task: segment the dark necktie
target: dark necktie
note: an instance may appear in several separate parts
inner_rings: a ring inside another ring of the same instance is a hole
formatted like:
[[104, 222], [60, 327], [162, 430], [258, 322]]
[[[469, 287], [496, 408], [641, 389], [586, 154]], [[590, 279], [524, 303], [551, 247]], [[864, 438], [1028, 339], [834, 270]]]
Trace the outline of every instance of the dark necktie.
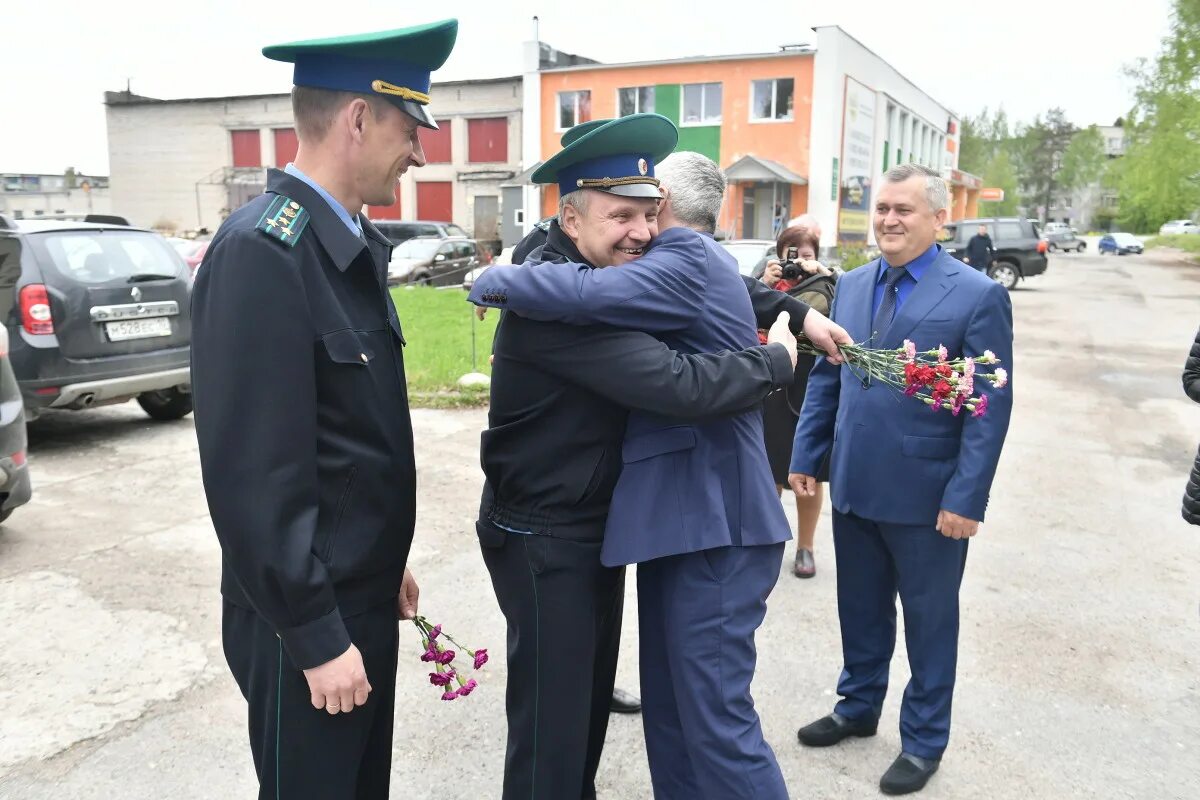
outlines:
[[906, 267], [888, 267], [885, 276], [885, 285], [882, 300], [873, 320], [873, 335], [882, 337], [891, 325], [897, 307], [898, 293], [897, 284], [906, 273]]

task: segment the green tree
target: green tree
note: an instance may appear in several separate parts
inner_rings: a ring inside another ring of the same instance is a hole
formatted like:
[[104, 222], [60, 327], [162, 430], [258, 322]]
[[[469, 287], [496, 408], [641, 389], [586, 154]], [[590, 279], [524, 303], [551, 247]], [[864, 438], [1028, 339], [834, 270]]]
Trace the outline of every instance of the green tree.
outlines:
[[1020, 200], [1018, 178], [1007, 149], [1000, 147], [993, 158], [978, 172], [986, 187], [1004, 190], [1005, 200], [997, 202], [984, 202], [980, 204], [980, 214], [996, 216], [1013, 216], [1018, 214]]
[[1096, 126], [1092, 125], [1075, 133], [1063, 155], [1062, 166], [1057, 180], [1061, 188], [1068, 191], [1080, 189], [1100, 181], [1104, 174], [1107, 161], [1102, 135]]
[[1189, 216], [1200, 206], [1200, 0], [1174, 0], [1170, 28], [1157, 57], [1151, 62], [1143, 61], [1128, 71], [1136, 83], [1135, 104], [1125, 125], [1126, 153], [1116, 166], [1115, 179], [1118, 188], [1122, 226], [1137, 230], [1152, 230], [1168, 219]]
[[1066, 152], [1076, 132], [1075, 127], [1066, 119], [1062, 108], [1049, 109], [1044, 118], [1037, 116], [1032, 124], [1018, 131], [1013, 156], [1019, 180], [1024, 192], [1023, 199], [1028, 207], [1043, 207], [1047, 214], [1053, 206], [1055, 193], [1063, 188], [1059, 176]]

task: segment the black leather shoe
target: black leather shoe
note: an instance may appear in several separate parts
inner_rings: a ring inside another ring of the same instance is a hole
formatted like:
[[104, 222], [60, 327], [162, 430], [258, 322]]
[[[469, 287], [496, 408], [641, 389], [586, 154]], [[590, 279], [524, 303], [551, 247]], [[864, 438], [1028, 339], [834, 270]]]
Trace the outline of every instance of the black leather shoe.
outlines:
[[614, 689], [610, 708], [611, 712], [631, 714], [641, 712], [641, 703], [639, 698], [628, 692], [618, 689]]
[[851, 720], [834, 712], [798, 730], [798, 739], [802, 744], [811, 747], [826, 747], [834, 745], [849, 737], [868, 737], [876, 735], [878, 721], [874, 719]]
[[881, 778], [880, 788], [883, 793], [889, 795], [902, 795], [916, 792], [922, 789], [939, 767], [939, 761], [921, 758], [911, 754], [902, 752]]

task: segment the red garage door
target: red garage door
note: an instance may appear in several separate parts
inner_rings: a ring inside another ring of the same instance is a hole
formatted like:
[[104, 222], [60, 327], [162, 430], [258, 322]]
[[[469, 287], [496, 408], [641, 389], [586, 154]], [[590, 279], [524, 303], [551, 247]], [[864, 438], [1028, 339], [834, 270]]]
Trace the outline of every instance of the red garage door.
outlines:
[[289, 162], [294, 161], [298, 148], [298, 141], [294, 128], [281, 128], [273, 130], [275, 151], [275, 167], [284, 168]]
[[396, 202], [390, 206], [367, 206], [367, 218], [373, 220], [398, 220], [402, 218], [401, 211], [400, 186], [396, 186]]
[[449, 222], [453, 222], [452, 182], [425, 181], [427, 182], [417, 182], [417, 218], [423, 220]]

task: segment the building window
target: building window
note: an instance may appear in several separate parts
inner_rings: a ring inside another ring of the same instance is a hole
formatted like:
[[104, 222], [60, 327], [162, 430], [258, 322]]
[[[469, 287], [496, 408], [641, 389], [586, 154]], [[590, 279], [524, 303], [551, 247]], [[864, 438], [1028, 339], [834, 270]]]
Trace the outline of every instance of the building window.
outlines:
[[618, 92], [618, 115], [622, 117], [640, 113], [653, 113], [655, 109], [655, 86], [650, 86], [620, 88]]
[[706, 83], [702, 84], [684, 84], [683, 89], [681, 124], [686, 125], [699, 125], [720, 124], [722, 116], [722, 85], [718, 83]]
[[751, 120], [793, 120], [794, 78], [779, 78], [778, 79], [756, 80], [752, 82], [752, 97]]
[[236, 168], [262, 167], [261, 150], [261, 141], [259, 129], [253, 130], [234, 130], [230, 132], [232, 155], [232, 165]]
[[468, 119], [468, 161], [472, 163], [502, 163], [508, 161], [507, 147], [508, 141], [508, 117]]
[[590, 90], [580, 90], [558, 93], [559, 112], [558, 117], [558, 130], [565, 130], [591, 120], [590, 98], [591, 94]]

